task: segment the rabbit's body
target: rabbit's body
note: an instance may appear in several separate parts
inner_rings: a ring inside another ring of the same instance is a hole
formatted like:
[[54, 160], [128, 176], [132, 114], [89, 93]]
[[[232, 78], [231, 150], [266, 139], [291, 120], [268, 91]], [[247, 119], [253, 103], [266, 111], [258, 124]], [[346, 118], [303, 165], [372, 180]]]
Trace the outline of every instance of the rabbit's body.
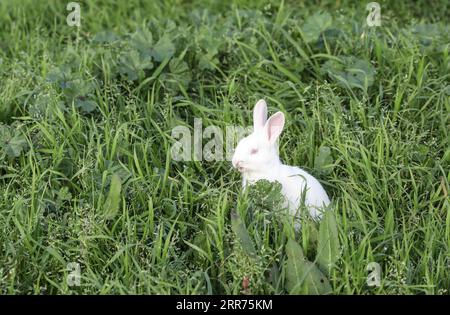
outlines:
[[324, 207], [329, 206], [330, 200], [326, 192], [317, 179], [305, 171], [297, 167], [285, 165], [280, 161], [278, 154], [278, 147], [276, 142], [284, 126], [284, 113], [278, 112], [273, 115], [267, 120], [267, 106], [264, 100], [260, 100], [255, 106], [254, 111], [254, 130], [252, 134], [242, 139], [237, 146], [232, 160], [233, 166], [241, 172], [243, 177], [243, 186], [251, 185], [262, 179], [272, 182], [278, 181], [282, 187], [282, 193], [286, 201], [284, 205], [288, 207], [291, 213], [295, 215], [299, 209], [303, 201], [313, 218], [320, 218]]
[[284, 206], [288, 207], [292, 215], [295, 215], [299, 209], [300, 205], [303, 199], [305, 206], [309, 209], [310, 215], [314, 218], [321, 218], [321, 211], [323, 207], [329, 205], [330, 201], [328, 196], [324, 189], [317, 179], [305, 171], [298, 167], [281, 164], [277, 165], [274, 165], [262, 172], [243, 173], [243, 187], [254, 184], [259, 180], [265, 179], [271, 182], [280, 182], [282, 189], [281, 191], [286, 200]]

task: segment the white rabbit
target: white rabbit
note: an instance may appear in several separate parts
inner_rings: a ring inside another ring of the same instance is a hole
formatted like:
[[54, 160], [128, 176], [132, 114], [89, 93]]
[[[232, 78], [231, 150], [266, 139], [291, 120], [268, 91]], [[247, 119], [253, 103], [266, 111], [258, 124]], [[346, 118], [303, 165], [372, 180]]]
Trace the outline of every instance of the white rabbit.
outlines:
[[[243, 181], [243, 187], [253, 184], [260, 179], [264, 179], [272, 182], [277, 181], [282, 185], [282, 193], [286, 200], [285, 207], [286, 205], [292, 215], [296, 215], [303, 199], [310, 213], [313, 218], [320, 218], [324, 209], [330, 202], [328, 195], [317, 179], [305, 171], [297, 167], [282, 164], [279, 158], [277, 140], [281, 133], [284, 127], [285, 117], [283, 113], [279, 111], [273, 115], [267, 120], [267, 106], [265, 101], [261, 99], [256, 103], [253, 113], [253, 133], [241, 140], [236, 147], [232, 160], [232, 165], [242, 173]], [[295, 223], [296, 228], [300, 226]]]

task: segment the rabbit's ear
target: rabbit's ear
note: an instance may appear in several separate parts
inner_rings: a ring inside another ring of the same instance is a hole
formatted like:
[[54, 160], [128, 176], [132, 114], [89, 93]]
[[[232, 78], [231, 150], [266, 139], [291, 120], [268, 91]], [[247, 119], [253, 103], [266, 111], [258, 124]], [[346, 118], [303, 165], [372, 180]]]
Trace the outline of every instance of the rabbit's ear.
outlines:
[[271, 143], [275, 143], [275, 142], [278, 138], [283, 130], [285, 121], [285, 117], [283, 113], [279, 111], [271, 116], [267, 121], [264, 128], [264, 132], [267, 138], [266, 139]]
[[262, 99], [261, 98], [256, 104], [253, 111], [253, 123], [254, 131], [261, 130], [262, 130], [266, 122], [267, 118], [267, 107], [266, 102]]

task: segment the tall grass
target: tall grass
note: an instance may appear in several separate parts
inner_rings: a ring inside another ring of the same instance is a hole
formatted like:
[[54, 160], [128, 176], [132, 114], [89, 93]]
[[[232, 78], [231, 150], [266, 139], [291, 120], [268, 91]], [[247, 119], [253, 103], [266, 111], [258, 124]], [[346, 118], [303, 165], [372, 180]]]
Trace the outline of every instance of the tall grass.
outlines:
[[[252, 214], [241, 188], [240, 177], [228, 161], [173, 162], [170, 153], [172, 128], [177, 125], [193, 126], [193, 118], [201, 118], [204, 126], [251, 125], [251, 109], [259, 97], [267, 99], [270, 113], [281, 109], [288, 120], [280, 143], [280, 156], [285, 163], [302, 167], [320, 179], [333, 200], [341, 246], [340, 257], [330, 277], [334, 294], [447, 294], [450, 286], [449, 137], [449, 43], [448, 6], [443, 2], [410, 4], [381, 2], [383, 25], [373, 30], [365, 25], [366, 6], [356, 1], [327, 1], [315, 4], [300, 4], [290, 1], [276, 3], [235, 1], [230, 2], [132, 1], [82, 1], [82, 26], [78, 29], [67, 26], [65, 3], [49, 1], [1, 1], [0, 15], [0, 121], [14, 135], [27, 141], [17, 156], [5, 154], [6, 136], [0, 140], [0, 237], [0, 291], [4, 294], [134, 294], [285, 294], [284, 277], [286, 256], [283, 249], [288, 238], [295, 238], [309, 257], [314, 257], [317, 224], [306, 220], [301, 231], [296, 233], [291, 222], [271, 213]], [[129, 48], [133, 33], [149, 29], [156, 44], [165, 34], [176, 51], [142, 71], [142, 76], [130, 81], [120, 71], [120, 58]], [[342, 56], [353, 56], [369, 62], [375, 70], [374, 83], [366, 89], [344, 87], [322, 70], [324, 63]], [[304, 20], [321, 9], [334, 17], [332, 26], [341, 36], [321, 36], [316, 43], [304, 42]], [[238, 212], [243, 219], [259, 256], [254, 261], [238, 245], [230, 223], [231, 212]], [[57, 70], [70, 77], [76, 91], [87, 88], [86, 97], [96, 103], [92, 112], [71, 100], [65, 82], [48, 80]], [[122, 183], [118, 214], [111, 218], [104, 215], [112, 174], [118, 174]], [[382, 267], [381, 287], [367, 286], [368, 263], [377, 262]], [[67, 264], [73, 261], [81, 265], [81, 286], [69, 286]], [[324, 171], [315, 162], [321, 146], [330, 148], [331, 167]], [[101, 44], [93, 39], [103, 31], [112, 31], [118, 38]], [[242, 291], [243, 276], [251, 278], [248, 291]]]

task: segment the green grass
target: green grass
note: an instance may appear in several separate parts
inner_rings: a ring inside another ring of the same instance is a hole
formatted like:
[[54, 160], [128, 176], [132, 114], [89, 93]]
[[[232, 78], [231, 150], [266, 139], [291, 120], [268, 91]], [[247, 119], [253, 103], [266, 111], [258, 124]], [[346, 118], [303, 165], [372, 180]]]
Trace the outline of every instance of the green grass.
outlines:
[[[179, 124], [192, 127], [194, 118], [201, 118], [204, 126], [251, 125], [251, 108], [260, 97], [268, 101], [270, 114], [282, 109], [288, 119], [280, 144], [280, 156], [285, 163], [302, 167], [320, 179], [334, 203], [341, 253], [329, 277], [334, 294], [448, 294], [450, 285], [449, 139], [450, 77], [448, 6], [447, 1], [399, 3], [381, 1], [382, 27], [367, 28], [365, 5], [358, 1], [328, 1], [311, 4], [228, 1], [81, 1], [81, 28], [66, 26], [66, 3], [53, 1], [9, 1], [0, 1], [0, 132], [0, 294], [240, 294], [244, 277], [251, 279], [246, 294], [286, 294], [286, 243], [289, 238], [295, 238], [309, 259], [314, 260], [317, 223], [306, 220], [300, 233], [295, 233], [291, 222], [276, 213], [252, 209], [241, 192], [240, 177], [228, 161], [175, 162], [170, 157], [171, 129]], [[345, 85], [338, 77], [323, 68], [326, 62], [344, 55], [369, 62], [374, 71], [372, 82], [360, 87]], [[320, 10], [331, 14], [331, 26], [340, 36], [321, 34], [317, 41], [303, 41], [305, 20]], [[258, 256], [254, 260], [237, 241], [230, 219], [232, 211], [241, 215]], [[108, 197], [112, 175], [117, 174], [122, 182], [116, 214]], [[370, 261], [381, 264], [381, 287], [369, 287], [366, 283]], [[79, 262], [81, 269], [81, 286], [68, 286], [67, 279], [69, 262]], [[316, 162], [321, 147], [330, 149], [328, 168]], [[150, 65], [146, 53], [155, 48]], [[98, 43], [101, 34], [108, 43]], [[270, 281], [276, 273], [279, 281]]]

